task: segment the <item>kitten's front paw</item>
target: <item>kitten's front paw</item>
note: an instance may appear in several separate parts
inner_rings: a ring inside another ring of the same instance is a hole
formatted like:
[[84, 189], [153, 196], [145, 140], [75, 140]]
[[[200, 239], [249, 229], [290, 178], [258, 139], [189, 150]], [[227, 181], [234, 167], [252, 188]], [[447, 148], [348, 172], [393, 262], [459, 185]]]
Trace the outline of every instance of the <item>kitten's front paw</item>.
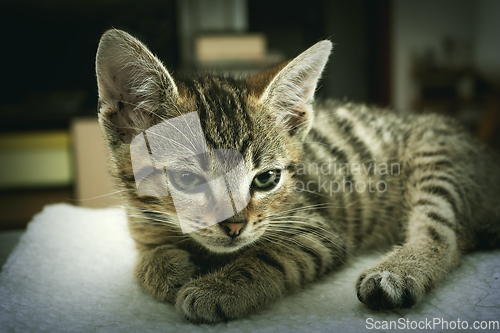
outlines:
[[180, 288], [190, 280], [198, 269], [189, 259], [189, 255], [186, 251], [180, 250], [166, 246], [162, 246], [144, 254], [138, 263], [135, 270], [135, 274], [138, 281], [147, 291], [159, 300], [171, 303], [174, 303]]
[[194, 280], [183, 286], [179, 292], [175, 305], [176, 309], [184, 315], [186, 319], [198, 323], [212, 323], [231, 320], [245, 316], [253, 311], [251, 299], [236, 289], [237, 285], [228, 281], [208, 275], [204, 277]]
[[406, 308], [411, 306], [417, 302], [425, 293], [413, 277], [403, 272], [396, 272], [392, 270], [384, 269], [370, 269], [361, 274], [356, 284], [357, 296], [360, 301], [369, 307], [375, 310], [401, 308]]

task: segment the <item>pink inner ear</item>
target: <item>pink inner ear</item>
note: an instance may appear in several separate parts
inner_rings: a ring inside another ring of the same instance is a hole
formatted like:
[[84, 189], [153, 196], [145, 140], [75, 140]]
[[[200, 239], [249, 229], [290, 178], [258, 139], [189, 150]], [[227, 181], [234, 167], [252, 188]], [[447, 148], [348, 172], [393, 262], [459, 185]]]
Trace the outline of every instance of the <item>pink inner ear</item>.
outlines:
[[143, 109], [138, 109], [130, 104], [128, 105], [122, 102], [118, 102], [117, 105], [107, 105], [103, 104], [100, 112], [101, 116], [106, 122], [112, 136], [124, 143], [130, 143], [134, 137], [148, 128], [158, 123], [159, 119], [156, 115]]
[[299, 132], [300, 132], [301, 127], [305, 125], [303, 124], [309, 120], [307, 106], [303, 105], [298, 105], [292, 109], [292, 111], [294, 115], [290, 115], [286, 121], [289, 127], [289, 129], [290, 135], [294, 135]]

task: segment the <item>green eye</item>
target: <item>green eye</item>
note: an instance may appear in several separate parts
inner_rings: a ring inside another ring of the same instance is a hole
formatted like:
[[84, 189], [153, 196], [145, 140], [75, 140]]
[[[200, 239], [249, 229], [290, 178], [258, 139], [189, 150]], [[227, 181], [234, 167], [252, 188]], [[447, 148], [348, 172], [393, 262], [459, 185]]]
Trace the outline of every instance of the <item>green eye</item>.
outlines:
[[202, 184], [206, 182], [204, 178], [191, 172], [185, 171], [181, 171], [177, 172], [173, 172], [169, 173], [169, 179], [173, 182], [175, 186], [182, 190], [190, 190], [197, 186]]
[[252, 184], [255, 188], [262, 189], [269, 189], [278, 184], [280, 177], [280, 170], [270, 170], [256, 176], [253, 181]]

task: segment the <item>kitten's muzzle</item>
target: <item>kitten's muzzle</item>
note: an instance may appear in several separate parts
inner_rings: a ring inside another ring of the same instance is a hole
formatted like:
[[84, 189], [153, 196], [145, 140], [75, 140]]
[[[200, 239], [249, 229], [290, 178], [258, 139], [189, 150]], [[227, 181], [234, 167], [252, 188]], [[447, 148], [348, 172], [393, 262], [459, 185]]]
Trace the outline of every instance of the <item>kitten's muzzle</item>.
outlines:
[[247, 224], [247, 220], [245, 216], [238, 216], [238, 215], [227, 219], [222, 222], [218, 223], [224, 230], [229, 237], [234, 238], [240, 235]]

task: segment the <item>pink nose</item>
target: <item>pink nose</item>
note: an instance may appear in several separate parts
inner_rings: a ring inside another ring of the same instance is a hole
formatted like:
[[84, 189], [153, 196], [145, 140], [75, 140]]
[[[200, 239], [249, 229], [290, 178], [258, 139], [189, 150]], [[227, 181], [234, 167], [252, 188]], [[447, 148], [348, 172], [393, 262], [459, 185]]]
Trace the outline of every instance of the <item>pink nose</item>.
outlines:
[[221, 225], [225, 228], [228, 235], [229, 236], [233, 238], [239, 235], [241, 230], [246, 224], [246, 222], [233, 223], [229, 222], [222, 222]]

